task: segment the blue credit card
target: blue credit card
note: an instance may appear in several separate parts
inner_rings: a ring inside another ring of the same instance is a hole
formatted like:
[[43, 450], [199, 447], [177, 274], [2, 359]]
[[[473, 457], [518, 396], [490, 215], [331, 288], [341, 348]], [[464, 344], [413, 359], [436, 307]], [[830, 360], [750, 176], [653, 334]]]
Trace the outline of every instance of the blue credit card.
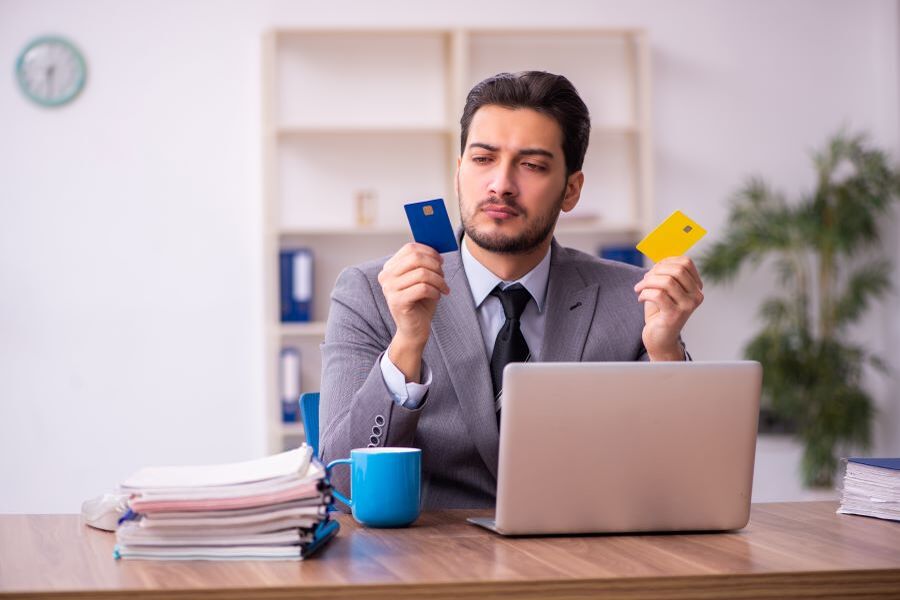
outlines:
[[458, 250], [458, 245], [443, 199], [438, 198], [421, 202], [409, 203], [404, 206], [415, 241], [433, 248], [440, 253], [450, 252]]

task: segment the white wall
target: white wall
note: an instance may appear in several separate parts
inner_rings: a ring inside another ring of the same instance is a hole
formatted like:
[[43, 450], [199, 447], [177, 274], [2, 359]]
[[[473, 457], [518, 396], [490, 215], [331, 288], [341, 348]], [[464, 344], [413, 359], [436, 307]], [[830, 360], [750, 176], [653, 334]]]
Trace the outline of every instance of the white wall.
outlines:
[[[87, 89], [71, 106], [47, 111], [28, 104], [7, 75], [0, 85], [0, 512], [73, 512], [82, 499], [107, 490], [130, 471], [145, 464], [233, 460], [263, 453], [260, 131], [260, 33], [270, 26], [417, 26], [620, 26], [648, 28], [653, 43], [656, 186], [659, 217], [681, 207], [715, 233], [723, 227], [726, 197], [749, 172], [760, 172], [791, 194], [812, 186], [807, 152], [843, 123], [871, 131], [876, 141], [896, 152], [900, 148], [898, 40], [900, 21], [896, 0], [759, 2], [755, 1], [581, 1], [488, 3], [469, 0], [429, 5], [429, 15], [414, 1], [349, 2], [201, 1], [159, 2], [0, 0], [0, 63], [11, 67], [18, 52], [32, 37], [52, 31], [72, 38], [85, 53], [90, 69]], [[729, 289], [712, 289], [685, 334], [697, 359], [735, 358], [754, 330], [754, 310], [770, 285], [767, 274], [756, 274]], [[762, 443], [754, 499], [765, 500], [804, 497], [796, 481], [796, 450], [777, 440]], [[900, 320], [881, 305], [859, 332], [873, 348], [887, 350], [899, 373]], [[882, 409], [876, 451], [900, 455], [900, 412], [890, 383], [873, 381]], [[900, 249], [895, 226], [890, 247]]]

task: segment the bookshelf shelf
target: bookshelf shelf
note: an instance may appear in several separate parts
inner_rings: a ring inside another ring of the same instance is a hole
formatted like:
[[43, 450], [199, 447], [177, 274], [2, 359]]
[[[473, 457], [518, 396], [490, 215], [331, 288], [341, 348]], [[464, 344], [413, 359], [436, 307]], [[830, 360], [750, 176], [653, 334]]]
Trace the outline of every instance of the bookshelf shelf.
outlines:
[[428, 126], [424, 125], [411, 125], [401, 124], [393, 125], [378, 124], [369, 126], [364, 125], [346, 126], [293, 125], [289, 126], [280, 126], [275, 129], [275, 133], [280, 137], [284, 138], [308, 136], [329, 135], [363, 136], [370, 135], [451, 135], [453, 130], [443, 125]]
[[324, 337], [326, 321], [316, 321], [305, 323], [281, 323], [278, 333], [283, 337]]
[[557, 236], [570, 234], [577, 235], [594, 235], [603, 236], [636, 235], [640, 230], [640, 226], [636, 224], [610, 223], [605, 222], [601, 219], [570, 219], [560, 218], [557, 224], [556, 233]]
[[280, 423], [280, 428], [282, 436], [299, 437], [304, 437], [304, 426], [300, 423]]
[[[402, 204], [437, 197], [444, 198], [455, 227], [460, 223], [453, 181], [459, 149], [459, 119], [467, 91], [478, 81], [500, 72], [543, 70], [565, 74], [579, 89], [592, 115], [591, 145], [584, 167], [586, 186], [571, 219], [562, 218], [556, 231], [562, 244], [596, 254], [600, 245], [634, 245], [652, 222], [652, 157], [649, 100], [649, 44], [644, 31], [633, 29], [558, 28], [501, 29], [493, 28], [307, 29], [272, 29], [263, 37], [263, 180], [265, 205], [264, 236], [267, 340], [265, 350], [266, 413], [270, 424], [269, 449], [276, 452], [302, 435], [302, 429], [280, 424], [278, 355], [283, 347], [296, 348], [301, 357], [301, 391], [319, 391], [321, 365], [320, 344], [324, 336], [331, 288], [342, 268], [391, 254], [411, 239]], [[308, 323], [279, 323], [278, 250], [290, 248], [307, 248], [313, 255], [312, 321]], [[360, 219], [361, 194], [373, 198], [367, 218]]]
[[619, 135], [626, 136], [639, 135], [641, 131], [640, 127], [629, 125], [598, 125], [592, 125], [591, 134], [593, 136], [615, 136]]
[[280, 238], [285, 241], [289, 241], [295, 239], [303, 239], [309, 237], [329, 237], [348, 236], [352, 237], [357, 236], [361, 237], [380, 236], [405, 236], [412, 237], [408, 228], [364, 227], [334, 227], [332, 228], [294, 228], [281, 230], [279, 233]]
[[[333, 126], [311, 124], [307, 125], [283, 125], [275, 128], [274, 133], [279, 137], [284, 138], [308, 136], [329, 135], [363, 136], [370, 135], [456, 135], [456, 123], [450, 127], [439, 125], [434, 126], [398, 124], [394, 125], [383, 124], [347, 126], [331, 125]], [[629, 135], [636, 135], [640, 133], [640, 127], [629, 125], [594, 125], [590, 134], [598, 136]]]

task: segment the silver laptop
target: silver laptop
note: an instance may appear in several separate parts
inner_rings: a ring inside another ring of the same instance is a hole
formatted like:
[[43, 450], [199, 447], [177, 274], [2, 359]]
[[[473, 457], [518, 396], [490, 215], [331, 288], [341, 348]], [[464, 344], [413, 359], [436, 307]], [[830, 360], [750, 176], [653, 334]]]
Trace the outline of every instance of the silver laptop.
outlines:
[[747, 525], [749, 514], [762, 374], [760, 363], [748, 361], [727, 362], [599, 363], [529, 363], [508, 365], [504, 372], [496, 514], [494, 519], [468, 519], [472, 522], [506, 535], [735, 530]]

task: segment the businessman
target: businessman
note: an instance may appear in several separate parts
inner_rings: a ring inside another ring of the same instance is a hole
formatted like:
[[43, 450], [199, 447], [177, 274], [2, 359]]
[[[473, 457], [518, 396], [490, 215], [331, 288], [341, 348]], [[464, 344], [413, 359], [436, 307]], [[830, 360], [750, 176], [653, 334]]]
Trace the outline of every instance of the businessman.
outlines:
[[[469, 92], [461, 119], [461, 147], [456, 170], [456, 187], [463, 232], [459, 251], [441, 254], [424, 245], [408, 243], [390, 257], [344, 270], [335, 284], [324, 342], [320, 446], [324, 461], [344, 457], [357, 447], [409, 446], [423, 449], [423, 504], [425, 508], [492, 507], [495, 501], [499, 443], [498, 413], [502, 408], [502, 368], [510, 361], [673, 361], [687, 358], [679, 333], [702, 299], [702, 281], [693, 263], [686, 256], [663, 260], [647, 271], [561, 247], [552, 237], [559, 214], [575, 208], [585, 182], [582, 167], [591, 128], [588, 109], [566, 77], [542, 72], [499, 74], [479, 83]], [[339, 489], [349, 492], [349, 477], [340, 470], [331, 481]]]

